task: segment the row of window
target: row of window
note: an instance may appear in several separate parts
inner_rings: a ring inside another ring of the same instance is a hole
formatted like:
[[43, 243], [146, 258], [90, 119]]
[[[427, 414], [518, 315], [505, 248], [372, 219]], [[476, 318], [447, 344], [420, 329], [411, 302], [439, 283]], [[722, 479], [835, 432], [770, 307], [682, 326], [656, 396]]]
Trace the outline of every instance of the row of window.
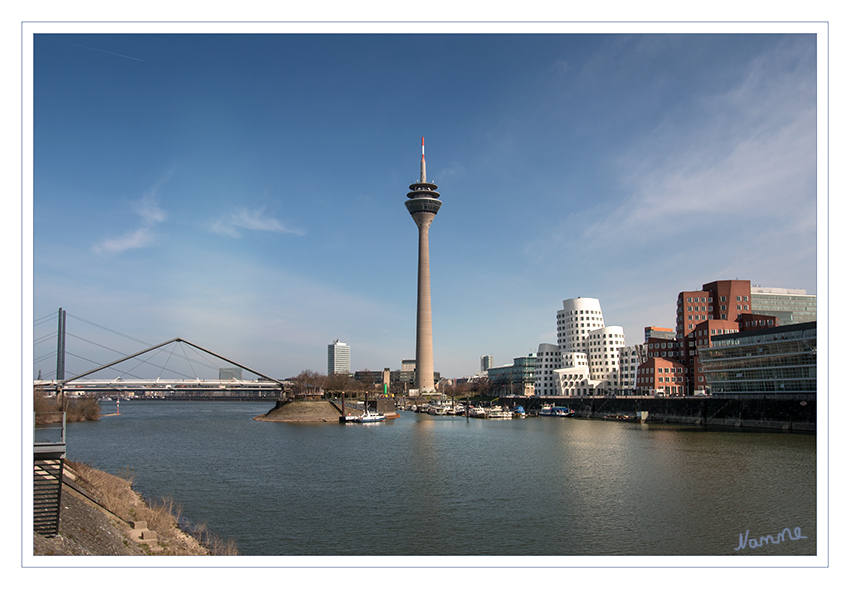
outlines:
[[[673, 376], [675, 377], [658, 377], [657, 382], [666, 382], [668, 383], [673, 382], [673, 383], [677, 382], [682, 383], [683, 379], [680, 375], [679, 377]], [[656, 380], [652, 377], [638, 377], [638, 384], [648, 384], [656, 382]]]
[[[658, 367], [657, 370], [658, 374], [681, 373], [683, 372], [683, 367]], [[653, 374], [653, 369], [651, 368], [638, 368], [638, 374]]]

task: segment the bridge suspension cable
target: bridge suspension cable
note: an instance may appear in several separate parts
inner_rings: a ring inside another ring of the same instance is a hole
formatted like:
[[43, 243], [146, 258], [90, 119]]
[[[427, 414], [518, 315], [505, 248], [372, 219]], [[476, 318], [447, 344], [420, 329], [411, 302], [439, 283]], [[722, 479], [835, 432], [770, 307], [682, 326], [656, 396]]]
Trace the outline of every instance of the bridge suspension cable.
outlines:
[[54, 338], [55, 338], [59, 332], [55, 331], [51, 333], [34, 340], [33, 344], [34, 346]]
[[46, 316], [36, 320], [34, 320], [33, 326], [35, 327], [40, 325], [44, 323], [48, 320], [55, 320], [57, 313], [58, 312], [54, 312]]
[[150, 343], [128, 335], [122, 333], [107, 327], [98, 324], [83, 318], [66, 312], [70, 316], [73, 318], [93, 326], [104, 330], [120, 336], [135, 342], [142, 344], [146, 346], [151, 346]]

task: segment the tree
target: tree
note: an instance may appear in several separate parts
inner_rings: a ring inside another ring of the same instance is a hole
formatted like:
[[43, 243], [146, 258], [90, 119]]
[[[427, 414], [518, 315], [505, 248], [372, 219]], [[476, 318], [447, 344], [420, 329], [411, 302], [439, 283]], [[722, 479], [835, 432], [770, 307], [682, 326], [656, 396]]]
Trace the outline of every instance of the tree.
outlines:
[[346, 374], [332, 374], [325, 377], [324, 389], [329, 393], [333, 393], [340, 394], [346, 391], [352, 390], [352, 379]]
[[305, 396], [315, 394], [323, 388], [325, 377], [314, 371], [304, 370], [297, 376], [291, 379], [289, 379], [295, 383], [294, 396]]

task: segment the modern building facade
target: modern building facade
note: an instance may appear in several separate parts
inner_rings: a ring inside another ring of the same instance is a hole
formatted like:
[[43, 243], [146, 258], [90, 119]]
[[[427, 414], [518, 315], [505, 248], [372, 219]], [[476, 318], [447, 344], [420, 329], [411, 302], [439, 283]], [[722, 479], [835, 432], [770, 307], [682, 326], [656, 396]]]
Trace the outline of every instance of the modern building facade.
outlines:
[[487, 372], [489, 380], [492, 386], [491, 393], [499, 395], [515, 395], [530, 396], [534, 394], [535, 386], [535, 371], [537, 359], [533, 353], [528, 356], [515, 358], [512, 365], [489, 368]]
[[431, 307], [429, 243], [429, 228], [442, 204], [436, 184], [427, 181], [426, 170], [424, 140], [423, 136], [422, 141], [422, 153], [419, 182], [410, 185], [405, 205], [417, 225], [419, 233], [416, 347], [416, 389], [421, 394], [434, 392], [433, 363], [433, 341]]
[[481, 356], [480, 361], [480, 371], [485, 372], [489, 370], [493, 365], [493, 355], [484, 355], [486, 356]]
[[685, 395], [705, 391], [708, 383], [700, 357], [700, 350], [710, 347], [714, 337], [752, 330], [757, 330], [794, 323], [802, 319], [816, 319], [816, 295], [807, 295], [804, 290], [795, 289], [752, 287], [749, 280], [722, 280], [704, 284], [700, 291], [686, 291], [678, 294], [676, 324], [676, 341], [678, 346], [674, 358], [685, 366], [688, 377], [688, 384]]
[[750, 282], [746, 280], [724, 280], [704, 284], [701, 291], [687, 291], [679, 293], [677, 302], [676, 333], [677, 339], [682, 340], [702, 322], [712, 319], [737, 321], [738, 315], [744, 312], [751, 313], [750, 290]]
[[659, 394], [667, 396], [683, 396], [687, 390], [688, 380], [686, 366], [674, 360], [658, 357], [651, 357], [638, 368], [637, 381], [638, 394], [651, 395]]
[[713, 396], [736, 398], [768, 398], [807, 399], [817, 398], [817, 321], [715, 336], [710, 346], [699, 350], [700, 361], [706, 380], [706, 391]]
[[341, 374], [349, 375], [351, 373], [350, 366], [350, 346], [337, 339], [333, 343], [328, 345], [328, 375]]
[[[535, 377], [535, 396], [571, 396], [613, 394], [620, 394], [629, 389], [634, 389], [638, 360], [642, 353], [638, 347], [625, 351], [625, 336], [621, 326], [606, 326], [598, 299], [580, 297], [563, 301], [563, 308], [557, 312], [557, 345], [545, 343], [539, 345]], [[622, 366], [628, 366], [627, 373], [623, 373]]]
[[805, 289], [772, 288], [757, 286], [751, 286], [751, 312], [755, 314], [775, 317], [778, 321], [778, 325], [787, 325], [795, 323], [805, 323], [817, 320], [817, 295], [808, 295]]

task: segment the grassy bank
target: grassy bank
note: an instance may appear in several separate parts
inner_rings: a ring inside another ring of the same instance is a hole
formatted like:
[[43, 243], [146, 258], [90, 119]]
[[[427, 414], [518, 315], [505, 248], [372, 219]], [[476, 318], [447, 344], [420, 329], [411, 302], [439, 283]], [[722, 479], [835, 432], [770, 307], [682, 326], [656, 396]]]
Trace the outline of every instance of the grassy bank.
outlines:
[[[71, 481], [63, 487], [63, 493], [59, 535], [51, 538], [34, 534], [34, 555], [174, 555], [192, 556], [211, 555], [235, 555], [239, 553], [233, 542], [225, 542], [208, 532], [205, 525], [193, 527], [191, 536], [178, 526], [182, 508], [170, 498], [161, 498], [155, 501], [146, 501], [132, 487], [133, 476], [129, 471], [117, 476], [93, 468], [85, 464], [66, 461], [66, 480]], [[138, 542], [131, 522], [146, 522], [147, 529], [156, 533], [156, 541], [149, 544]]]

